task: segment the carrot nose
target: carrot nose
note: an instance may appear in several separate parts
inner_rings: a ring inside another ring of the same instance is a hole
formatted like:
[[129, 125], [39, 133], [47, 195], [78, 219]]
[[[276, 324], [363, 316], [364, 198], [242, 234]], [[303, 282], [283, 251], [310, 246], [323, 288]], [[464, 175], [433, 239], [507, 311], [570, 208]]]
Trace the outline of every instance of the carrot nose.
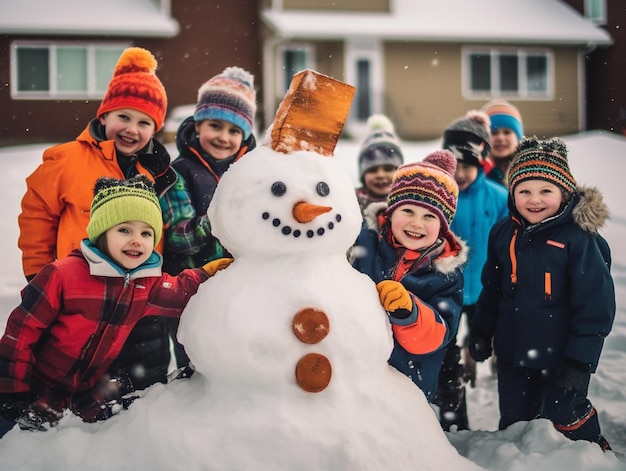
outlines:
[[315, 218], [320, 215], [328, 212], [332, 210], [332, 207], [315, 205], [304, 202], [300, 202], [295, 204], [293, 208], [293, 215], [296, 220], [301, 223], [306, 223], [311, 221]]

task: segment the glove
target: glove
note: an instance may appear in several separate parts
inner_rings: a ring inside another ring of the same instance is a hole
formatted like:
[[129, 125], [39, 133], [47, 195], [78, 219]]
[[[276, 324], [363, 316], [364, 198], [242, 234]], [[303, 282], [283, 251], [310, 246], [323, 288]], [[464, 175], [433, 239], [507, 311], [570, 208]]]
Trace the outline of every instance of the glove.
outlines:
[[588, 387], [590, 379], [590, 367], [570, 358], [565, 358], [561, 367], [557, 370], [556, 377], [557, 386], [567, 390], [586, 390]]
[[17, 423], [22, 430], [36, 431], [47, 431], [50, 427], [55, 426], [62, 417], [62, 411], [56, 410], [41, 400], [39, 399], [28, 406], [16, 420]]
[[25, 409], [27, 409], [32, 402], [32, 398], [30, 393], [25, 392], [21, 393], [10, 393], [0, 394], [0, 416], [8, 421], [15, 422]]
[[468, 339], [468, 348], [470, 355], [475, 361], [482, 362], [490, 357], [492, 353], [491, 338], [482, 332], [475, 330], [471, 330]]
[[215, 275], [218, 271], [226, 268], [235, 260], [231, 258], [220, 258], [207, 263], [201, 267], [210, 277]]
[[112, 377], [107, 374], [98, 381], [92, 390], [74, 398], [71, 408], [74, 413], [88, 423], [99, 421], [106, 420], [116, 413], [115, 411], [121, 403], [125, 410], [138, 396], [128, 396], [135, 391], [133, 384], [128, 375], [124, 371]]
[[378, 283], [376, 286], [381, 304], [390, 315], [399, 319], [404, 319], [410, 316], [413, 306], [413, 302], [408, 292], [401, 283], [390, 280], [385, 280]]

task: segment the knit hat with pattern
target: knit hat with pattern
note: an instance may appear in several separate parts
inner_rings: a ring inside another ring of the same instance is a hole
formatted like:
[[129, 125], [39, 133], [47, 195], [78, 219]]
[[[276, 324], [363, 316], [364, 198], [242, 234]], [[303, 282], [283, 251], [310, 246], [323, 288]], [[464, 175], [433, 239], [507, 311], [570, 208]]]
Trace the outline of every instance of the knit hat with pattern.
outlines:
[[452, 122], [444, 131], [442, 147], [451, 151], [458, 161], [470, 165], [478, 167], [485, 165], [485, 159], [489, 156], [491, 135], [490, 132], [490, 120], [488, 115], [482, 111], [471, 110], [463, 117]]
[[576, 188], [576, 182], [570, 171], [567, 156], [567, 149], [564, 142], [557, 137], [542, 142], [533, 136], [523, 139], [519, 144], [508, 170], [508, 187], [512, 195], [516, 185], [527, 180], [543, 180], [554, 184], [561, 188], [566, 196], [572, 195]]
[[509, 128], [514, 132], [519, 140], [523, 139], [524, 129], [521, 115], [517, 107], [505, 100], [497, 99], [489, 102], [480, 110], [483, 111], [489, 116], [491, 123], [491, 133], [500, 128]]
[[441, 233], [448, 232], [450, 223], [455, 215], [459, 189], [454, 177], [457, 161], [453, 154], [447, 150], [438, 150], [428, 155], [420, 162], [406, 164], [398, 168], [394, 175], [391, 189], [388, 198], [388, 205], [387, 214], [391, 214], [398, 206], [405, 204], [414, 204], [425, 208], [437, 214], [441, 222]]
[[383, 165], [390, 165], [398, 168], [404, 161], [398, 138], [396, 137], [394, 125], [387, 116], [380, 114], [376, 114], [369, 117], [367, 121], [367, 126], [369, 134], [364, 141], [359, 152], [358, 161], [359, 178], [362, 183], [364, 175], [367, 171], [375, 167]]
[[156, 131], [162, 129], [167, 108], [167, 98], [165, 90], [161, 82], [156, 75], [157, 62], [154, 56], [148, 50], [137, 47], [132, 47], [124, 50], [115, 67], [112, 79], [109, 84], [105, 95], [96, 114], [98, 118], [108, 112], [124, 108], [129, 108], [145, 113], [155, 121]]
[[241, 128], [244, 134], [244, 139], [248, 138], [252, 132], [256, 110], [256, 93], [254, 89], [254, 76], [240, 67], [228, 67], [221, 73], [211, 78], [199, 88], [197, 103], [193, 116], [195, 123], [210, 119], [227, 121]]
[[155, 237], [154, 243], [157, 244], [161, 238], [163, 226], [160, 204], [152, 183], [147, 176], [140, 174], [127, 180], [123, 180], [107, 177], [101, 177], [96, 182], [91, 208], [90, 219], [87, 229], [88, 238], [94, 245], [102, 234], [115, 225], [129, 221], [140, 221], [144, 222], [153, 228]]

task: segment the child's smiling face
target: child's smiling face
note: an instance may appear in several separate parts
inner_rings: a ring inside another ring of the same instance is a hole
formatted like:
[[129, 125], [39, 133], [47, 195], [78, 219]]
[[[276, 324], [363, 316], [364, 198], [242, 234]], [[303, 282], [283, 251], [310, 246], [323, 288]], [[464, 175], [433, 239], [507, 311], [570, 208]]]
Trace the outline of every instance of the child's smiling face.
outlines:
[[413, 204], [404, 204], [397, 207], [390, 216], [392, 233], [398, 243], [410, 250], [419, 250], [424, 249], [434, 244], [438, 237], [441, 229], [441, 222], [438, 216], [433, 212], [423, 207]]
[[537, 223], [556, 214], [560, 208], [563, 201], [563, 194], [561, 190], [557, 185], [543, 180], [536, 179], [524, 181], [515, 186], [513, 195], [515, 206], [522, 217], [532, 224]]

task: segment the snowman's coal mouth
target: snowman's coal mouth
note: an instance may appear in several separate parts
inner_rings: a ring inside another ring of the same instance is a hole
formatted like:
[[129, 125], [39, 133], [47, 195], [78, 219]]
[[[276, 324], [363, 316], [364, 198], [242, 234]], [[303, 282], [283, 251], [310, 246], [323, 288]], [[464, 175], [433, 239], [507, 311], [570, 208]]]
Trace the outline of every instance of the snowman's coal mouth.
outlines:
[[325, 225], [318, 226], [316, 229], [298, 229], [282, 223], [279, 217], [272, 217], [269, 212], [264, 212], [262, 215], [262, 219], [270, 221], [274, 227], [279, 228], [283, 235], [290, 236], [297, 238], [304, 236], [307, 238], [312, 238], [316, 236], [323, 236], [326, 232], [334, 229], [336, 224], [341, 222], [342, 218], [341, 214], [335, 214], [334, 221], [330, 221]]

